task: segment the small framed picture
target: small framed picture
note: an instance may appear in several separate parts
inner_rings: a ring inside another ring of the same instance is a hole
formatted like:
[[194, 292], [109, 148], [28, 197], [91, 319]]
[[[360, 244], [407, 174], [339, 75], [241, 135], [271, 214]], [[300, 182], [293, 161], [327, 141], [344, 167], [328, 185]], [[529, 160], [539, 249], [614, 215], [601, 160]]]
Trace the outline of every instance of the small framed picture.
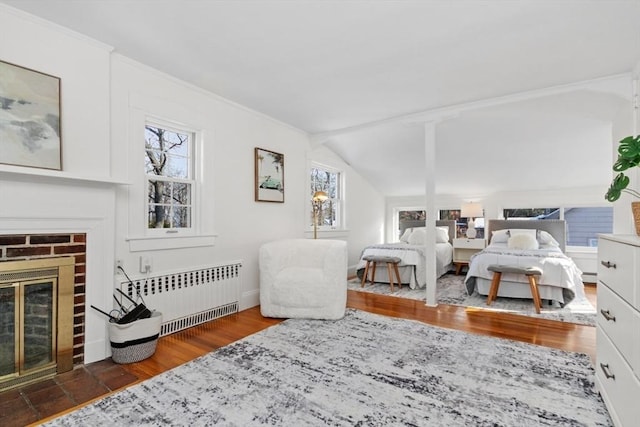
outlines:
[[0, 163], [12, 165], [58, 170], [62, 170], [61, 149], [60, 78], [16, 65], [0, 61]]
[[268, 202], [284, 203], [284, 155], [268, 150], [256, 147], [255, 150], [255, 201]]

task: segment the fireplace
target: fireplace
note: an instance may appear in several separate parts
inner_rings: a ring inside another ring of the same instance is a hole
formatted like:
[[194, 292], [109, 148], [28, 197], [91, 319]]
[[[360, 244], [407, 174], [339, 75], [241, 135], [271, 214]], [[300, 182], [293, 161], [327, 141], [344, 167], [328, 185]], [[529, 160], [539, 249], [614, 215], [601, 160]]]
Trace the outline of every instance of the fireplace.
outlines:
[[51, 258], [0, 262], [0, 391], [41, 380], [72, 369], [74, 362], [73, 357], [74, 289], [75, 259], [71, 256]]

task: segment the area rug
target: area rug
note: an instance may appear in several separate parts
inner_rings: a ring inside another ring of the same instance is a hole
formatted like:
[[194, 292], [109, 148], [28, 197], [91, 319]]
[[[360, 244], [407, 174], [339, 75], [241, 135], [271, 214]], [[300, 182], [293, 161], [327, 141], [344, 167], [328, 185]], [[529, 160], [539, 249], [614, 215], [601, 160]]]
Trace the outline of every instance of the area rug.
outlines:
[[[485, 309], [572, 323], [595, 326], [597, 315], [597, 311], [587, 299], [577, 297], [562, 308], [559, 304], [549, 305], [544, 302], [540, 314], [536, 313], [531, 299], [499, 298], [489, 306], [486, 305], [486, 297], [475, 292], [468, 296], [464, 283], [465, 275], [457, 275], [449, 273], [437, 279], [437, 291], [436, 296], [439, 304], [446, 304]], [[425, 289], [412, 289], [407, 285], [403, 285], [399, 290], [396, 285], [392, 293], [389, 285], [381, 283], [369, 284], [362, 288], [360, 279], [355, 278], [348, 281], [348, 289], [419, 300], [425, 300]]]
[[440, 328], [415, 321], [392, 318], [349, 309], [344, 319], [333, 321], [291, 319], [47, 423], [51, 426], [137, 425], [226, 426], [385, 426], [612, 426], [609, 415], [594, 387], [594, 372], [586, 355]]

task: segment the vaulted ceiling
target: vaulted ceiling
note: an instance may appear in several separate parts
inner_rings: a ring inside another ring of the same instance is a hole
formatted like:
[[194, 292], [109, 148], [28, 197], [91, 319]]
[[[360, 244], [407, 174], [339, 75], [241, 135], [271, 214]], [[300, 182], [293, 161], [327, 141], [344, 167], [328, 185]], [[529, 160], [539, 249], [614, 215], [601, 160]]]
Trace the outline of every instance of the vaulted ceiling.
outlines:
[[437, 125], [436, 191], [441, 194], [472, 193], [601, 185], [610, 179], [610, 119], [630, 103], [629, 75], [640, 58], [640, 1], [537, 0], [323, 1], [91, 0], [0, 0], [5, 3], [112, 45], [117, 52], [308, 132], [327, 145], [387, 196], [420, 194], [424, 186], [424, 152], [421, 125], [397, 118], [415, 113], [447, 110], [451, 114]]

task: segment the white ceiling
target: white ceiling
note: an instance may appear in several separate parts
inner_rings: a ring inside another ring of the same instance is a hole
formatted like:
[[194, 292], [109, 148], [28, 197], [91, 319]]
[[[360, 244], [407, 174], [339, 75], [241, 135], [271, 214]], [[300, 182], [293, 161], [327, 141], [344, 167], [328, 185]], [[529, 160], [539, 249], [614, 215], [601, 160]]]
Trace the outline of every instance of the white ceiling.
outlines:
[[[610, 119], [617, 110], [629, 103], [629, 81], [620, 79], [524, 100], [470, 109], [470, 103], [579, 82], [630, 73], [640, 58], [640, 1], [546, 0], [314, 1], [105, 0], [0, 0], [7, 4], [72, 29], [115, 47], [115, 51], [313, 134], [332, 132], [326, 144], [386, 195], [410, 195], [424, 192], [424, 140], [420, 126], [392, 120], [382, 126], [378, 122], [412, 113], [450, 108], [461, 113], [440, 123], [437, 132], [437, 192], [441, 194], [486, 194], [496, 191], [602, 185], [610, 179]], [[335, 132], [355, 127], [359, 131]]]

